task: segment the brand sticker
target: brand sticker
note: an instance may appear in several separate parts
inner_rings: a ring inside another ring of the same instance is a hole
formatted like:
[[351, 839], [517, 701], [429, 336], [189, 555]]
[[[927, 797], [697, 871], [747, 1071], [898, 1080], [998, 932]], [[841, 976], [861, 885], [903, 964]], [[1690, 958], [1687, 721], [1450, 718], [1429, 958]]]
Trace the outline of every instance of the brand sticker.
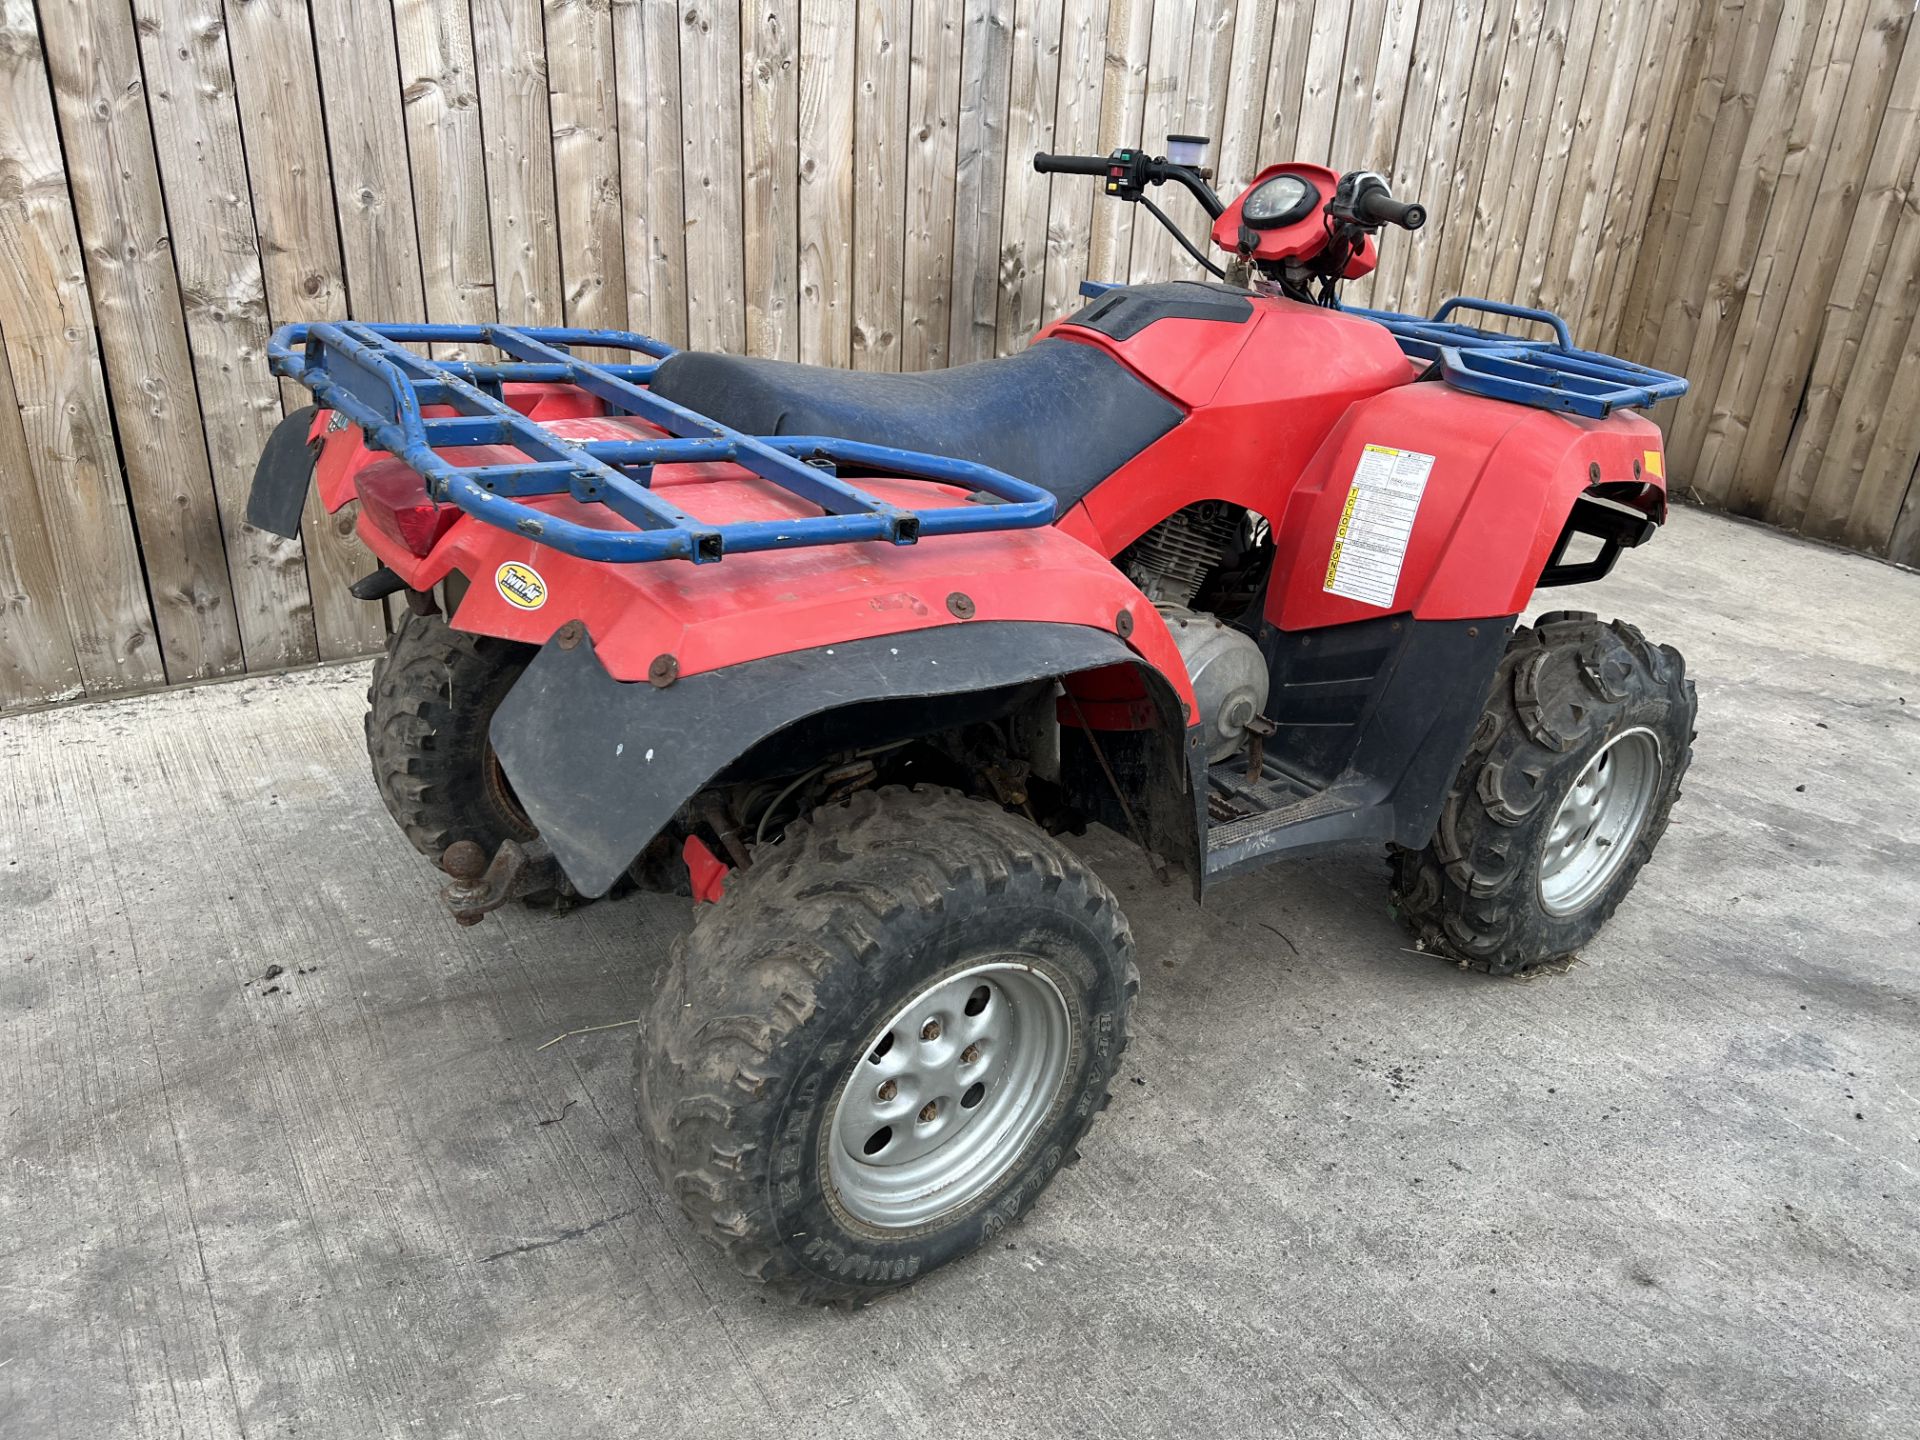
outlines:
[[496, 586], [502, 596], [509, 604], [524, 610], [536, 610], [544, 604], [548, 594], [546, 582], [532, 567], [518, 562], [505, 562], [497, 568], [495, 580]]

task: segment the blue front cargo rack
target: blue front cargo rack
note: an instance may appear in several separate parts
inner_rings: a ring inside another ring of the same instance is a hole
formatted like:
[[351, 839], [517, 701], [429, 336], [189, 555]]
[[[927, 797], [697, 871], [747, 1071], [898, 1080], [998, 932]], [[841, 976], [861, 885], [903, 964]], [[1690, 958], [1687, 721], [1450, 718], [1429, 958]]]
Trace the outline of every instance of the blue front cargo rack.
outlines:
[[[344, 322], [286, 325], [269, 342], [270, 369], [310, 389], [318, 402], [361, 427], [371, 445], [390, 452], [422, 476], [435, 502], [450, 503], [485, 522], [583, 559], [618, 562], [682, 559], [703, 563], [734, 553], [867, 541], [911, 544], [923, 537], [1045, 526], [1056, 514], [1052, 493], [983, 465], [921, 452], [825, 437], [748, 435], [652, 393], [645, 384], [674, 347], [633, 332], [496, 325], [374, 324]], [[823, 512], [775, 520], [709, 522], [686, 513], [650, 488], [652, 466], [729, 461]], [[501, 387], [518, 382], [570, 383], [605, 403], [608, 413], [631, 415], [668, 432], [656, 439], [574, 440], [557, 435], [508, 404]], [[885, 476], [955, 485], [992, 499], [920, 508], [893, 506], [839, 477], [842, 465]], [[598, 528], [521, 503], [527, 498], [558, 495], [603, 506], [638, 529]], [[521, 463], [462, 467], [441, 456], [439, 450], [482, 445], [512, 446], [527, 458]], [[508, 357], [502, 364], [429, 358], [409, 345], [490, 346]], [[576, 345], [630, 352], [635, 363], [594, 363], [571, 353]], [[450, 406], [455, 416], [426, 417], [428, 406]]]

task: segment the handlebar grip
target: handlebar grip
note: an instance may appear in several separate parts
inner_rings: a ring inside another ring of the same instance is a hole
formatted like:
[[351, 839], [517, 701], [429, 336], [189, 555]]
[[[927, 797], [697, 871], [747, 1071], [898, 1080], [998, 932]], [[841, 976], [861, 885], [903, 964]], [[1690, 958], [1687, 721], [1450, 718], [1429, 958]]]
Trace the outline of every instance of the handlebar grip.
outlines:
[[1383, 189], [1363, 190], [1356, 207], [1365, 222], [1372, 225], [1395, 224], [1412, 231], [1420, 229], [1428, 218], [1424, 206], [1414, 202], [1402, 202], [1395, 200]]
[[1112, 162], [1108, 157], [1065, 155], [1056, 155], [1045, 152], [1039, 152], [1034, 155], [1033, 166], [1036, 172], [1099, 176], [1105, 176]]

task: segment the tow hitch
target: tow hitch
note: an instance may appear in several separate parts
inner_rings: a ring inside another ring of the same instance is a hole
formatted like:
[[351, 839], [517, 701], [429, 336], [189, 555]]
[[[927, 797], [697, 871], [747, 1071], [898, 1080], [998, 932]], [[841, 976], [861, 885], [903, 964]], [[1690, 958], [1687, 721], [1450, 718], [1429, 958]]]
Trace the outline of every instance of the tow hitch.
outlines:
[[523, 844], [510, 839], [502, 843], [490, 861], [480, 845], [472, 841], [458, 841], [443, 854], [440, 866], [452, 879], [441, 893], [457, 923], [467, 927], [478, 923], [487, 913], [514, 899], [545, 891], [570, 889], [549, 847], [537, 838]]

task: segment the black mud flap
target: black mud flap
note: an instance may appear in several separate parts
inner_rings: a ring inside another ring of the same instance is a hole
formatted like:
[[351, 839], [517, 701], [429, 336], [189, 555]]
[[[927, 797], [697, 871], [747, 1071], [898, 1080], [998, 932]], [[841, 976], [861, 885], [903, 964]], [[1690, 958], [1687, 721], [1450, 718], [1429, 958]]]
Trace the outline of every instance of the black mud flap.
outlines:
[[1031, 622], [983, 622], [923, 630], [778, 655], [680, 679], [663, 688], [614, 679], [597, 659], [591, 640], [581, 637], [568, 649], [563, 637], [579, 633], [570, 626], [543, 647], [496, 710], [490, 729], [492, 746], [522, 806], [576, 888], [587, 896], [603, 895], [686, 801], [759, 741], [811, 716], [865, 702], [964, 694], [1140, 660], [1116, 635], [1087, 626]]
[[274, 429], [258, 461], [248, 499], [245, 518], [249, 525], [290, 539], [298, 535], [308, 487], [311, 483], [316, 455], [307, 440], [318, 406], [306, 406], [288, 414]]

